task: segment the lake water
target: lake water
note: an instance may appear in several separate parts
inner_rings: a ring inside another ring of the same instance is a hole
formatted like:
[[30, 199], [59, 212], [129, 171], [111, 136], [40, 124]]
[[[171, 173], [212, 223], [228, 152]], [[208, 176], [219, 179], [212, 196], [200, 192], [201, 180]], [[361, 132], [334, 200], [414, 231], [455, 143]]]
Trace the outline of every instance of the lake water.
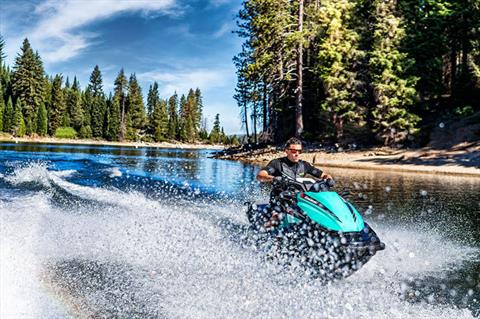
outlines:
[[0, 318], [68, 318], [73, 317], [159, 318], [480, 318], [480, 178], [473, 178], [343, 169], [326, 169], [338, 180], [338, 189], [349, 187], [350, 197], [387, 246], [359, 271], [344, 280], [327, 284], [293, 270], [286, 269], [254, 249], [235, 241], [232, 229], [244, 229], [248, 237], [244, 202], [268, 199], [268, 189], [260, 187], [254, 179], [258, 167], [235, 162], [210, 159], [211, 151], [142, 148], [2, 143], [0, 150]]

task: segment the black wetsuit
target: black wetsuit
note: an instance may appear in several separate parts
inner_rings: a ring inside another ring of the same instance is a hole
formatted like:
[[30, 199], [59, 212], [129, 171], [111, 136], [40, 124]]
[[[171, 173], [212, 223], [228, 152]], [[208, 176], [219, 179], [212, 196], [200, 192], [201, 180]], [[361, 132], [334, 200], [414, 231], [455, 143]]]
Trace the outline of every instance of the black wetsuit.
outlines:
[[300, 160], [296, 163], [291, 161], [286, 157], [271, 160], [263, 169], [263, 170], [267, 171], [269, 175], [276, 176], [282, 176], [282, 173], [294, 179], [304, 177], [307, 173], [315, 177], [320, 178], [322, 174], [321, 170], [314, 167], [307, 162]]
[[[270, 161], [262, 170], [267, 171], [269, 175], [274, 176], [279, 176], [286, 175], [293, 179], [305, 177], [306, 174], [308, 174], [318, 178], [320, 178], [322, 174], [321, 170], [314, 167], [307, 162], [300, 160], [296, 163], [289, 160], [287, 156]], [[279, 185], [275, 186], [275, 184], [271, 190], [270, 197], [270, 202], [272, 203], [282, 190]]]

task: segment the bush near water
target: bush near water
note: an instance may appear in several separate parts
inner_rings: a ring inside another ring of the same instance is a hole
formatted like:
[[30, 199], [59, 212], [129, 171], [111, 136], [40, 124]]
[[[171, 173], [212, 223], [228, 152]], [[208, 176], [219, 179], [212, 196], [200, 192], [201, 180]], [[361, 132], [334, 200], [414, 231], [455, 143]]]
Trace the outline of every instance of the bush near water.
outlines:
[[74, 139], [77, 137], [77, 133], [74, 128], [70, 127], [60, 127], [56, 129], [55, 133], [55, 137], [58, 138]]

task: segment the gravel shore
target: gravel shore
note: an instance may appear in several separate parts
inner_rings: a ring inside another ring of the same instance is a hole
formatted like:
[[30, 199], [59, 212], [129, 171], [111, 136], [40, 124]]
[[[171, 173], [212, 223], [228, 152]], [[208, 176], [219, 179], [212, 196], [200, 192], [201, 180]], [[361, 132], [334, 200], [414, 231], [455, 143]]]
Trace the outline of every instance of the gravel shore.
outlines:
[[[408, 150], [402, 150], [387, 148], [378, 148], [363, 150], [338, 151], [306, 150], [301, 156], [301, 158], [319, 167], [332, 167], [377, 170], [386, 170], [390, 171], [456, 175], [475, 176], [480, 177], [480, 142], [471, 142], [469, 143], [460, 143], [448, 149], [441, 149], [425, 148]], [[269, 161], [275, 158], [285, 156], [284, 152], [273, 147], [268, 147], [260, 149], [220, 155], [216, 158], [231, 160], [235, 160], [260, 165], [264, 165]]]

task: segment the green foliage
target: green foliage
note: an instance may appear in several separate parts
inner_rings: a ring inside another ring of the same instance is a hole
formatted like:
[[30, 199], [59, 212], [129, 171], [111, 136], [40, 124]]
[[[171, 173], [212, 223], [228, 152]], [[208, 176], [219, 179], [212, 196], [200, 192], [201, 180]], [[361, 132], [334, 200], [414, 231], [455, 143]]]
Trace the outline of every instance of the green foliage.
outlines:
[[[480, 91], [480, 6], [478, 1], [428, 0], [423, 1], [405, 0], [328, 0], [322, 1], [244, 0], [238, 16], [239, 35], [245, 39], [240, 53], [234, 58], [238, 78], [235, 98], [241, 110], [242, 123], [248, 136], [250, 126], [256, 137], [257, 121], [261, 119], [265, 136], [273, 135], [277, 140], [291, 135], [297, 126], [294, 105], [303, 104], [305, 135], [317, 139], [321, 136], [330, 138], [333, 128], [337, 140], [344, 141], [353, 136], [344, 136], [344, 128], [354, 124], [363, 131], [367, 130], [385, 144], [394, 144], [415, 133], [421, 115], [428, 124], [438, 112], [446, 116], [458, 105], [471, 105], [474, 111], [479, 109]], [[298, 17], [301, 2], [305, 7], [303, 16]], [[306, 59], [296, 59], [302, 51]], [[304, 80], [303, 86], [298, 80], [301, 74]], [[304, 97], [298, 97], [303, 88]], [[304, 29], [300, 28], [302, 19]]]
[[81, 94], [79, 84], [75, 76], [72, 86], [67, 90], [66, 99], [66, 106], [68, 113], [70, 117], [70, 123], [72, 127], [79, 131], [82, 126], [84, 121], [84, 117], [81, 100]]
[[160, 99], [158, 95], [158, 86], [157, 82], [154, 82], [149, 91], [148, 98], [149, 110], [151, 107], [152, 113], [150, 119], [150, 129], [153, 135], [155, 141], [160, 142], [166, 139], [168, 131], [168, 122], [167, 101]]
[[70, 127], [58, 127], [55, 132], [55, 137], [58, 138], [75, 139], [77, 135], [77, 133], [74, 128]]
[[100, 138], [103, 136], [104, 117], [105, 117], [106, 107], [105, 95], [103, 91], [103, 85], [102, 76], [98, 65], [96, 65], [90, 77], [90, 82], [87, 88], [87, 92], [89, 99], [89, 104], [88, 108], [90, 111], [91, 128], [93, 137]]
[[14, 110], [11, 95], [8, 100], [3, 118], [3, 131], [6, 132], [12, 132], [14, 121]]
[[209, 138], [210, 143], [215, 144], [222, 143], [223, 141], [224, 133], [223, 136], [220, 127], [220, 123], [219, 114], [216, 114], [212, 129], [210, 133]]
[[42, 103], [39, 108], [37, 114], [37, 134], [40, 136], [46, 136], [48, 132], [48, 122], [47, 111], [44, 103]]
[[93, 138], [92, 137], [92, 131], [90, 126], [89, 125], [86, 125], [82, 126], [79, 132], [79, 137], [85, 139]]
[[239, 145], [239, 141], [236, 135], [233, 135], [230, 140], [230, 144], [236, 146], [234, 145]]
[[[6, 109], [5, 103], [2, 86], [1, 81], [0, 82], [0, 132], [3, 131], [4, 131], [4, 117]], [[0, 50], [1, 48], [1, 42], [2, 40], [0, 36], [0, 38]], [[1, 49], [0, 51], [0, 59], [1, 57]]]
[[375, 103], [372, 109], [372, 119], [373, 129], [377, 136], [386, 146], [404, 140], [408, 135], [414, 133], [416, 124], [420, 120], [418, 116], [408, 111], [409, 107], [415, 103], [417, 96], [415, 85], [418, 79], [412, 76], [405, 77], [405, 70], [412, 62], [405, 53], [399, 51], [399, 45], [404, 35], [401, 19], [395, 16], [395, 0], [376, 0], [374, 4], [376, 9], [373, 42], [373, 49], [370, 53], [369, 62], [371, 81]]
[[177, 137], [178, 129], [178, 119], [177, 112], [178, 100], [178, 96], [176, 92], [175, 91], [174, 95], [169, 98], [168, 103], [168, 123], [167, 138], [170, 139], [174, 139]]
[[24, 136], [26, 132], [26, 128], [22, 113], [22, 109], [23, 105], [21, 100], [17, 102], [14, 112], [13, 120], [12, 133], [12, 134], [17, 137], [22, 137]]
[[459, 117], [467, 117], [473, 114], [474, 114], [474, 109], [469, 105], [461, 107], [459, 107], [455, 108], [453, 111], [454, 114]]
[[44, 74], [43, 65], [39, 56], [38, 53], [34, 53], [27, 39], [25, 39], [21, 48], [21, 52], [17, 57], [15, 61], [12, 84], [13, 92], [17, 99], [23, 101], [21, 110], [25, 119], [26, 134], [31, 134], [35, 132], [35, 125], [36, 127], [35, 117], [37, 109], [44, 100], [44, 89], [45, 85], [44, 80]]
[[127, 134], [130, 140], [139, 140], [142, 133], [146, 126], [146, 122], [145, 109], [142, 96], [141, 89], [137, 81], [135, 74], [132, 74], [129, 81], [129, 89], [127, 97], [127, 104], [128, 110], [127, 119], [128, 117], [127, 126], [127, 132], [129, 131], [131, 132]]
[[126, 132], [126, 118], [128, 109], [127, 108], [127, 99], [128, 81], [126, 77], [123, 69], [121, 69], [115, 80], [114, 85], [114, 93], [112, 107], [109, 117], [110, 119], [108, 131], [108, 135], [111, 140], [119, 139], [121, 141], [125, 140]]
[[[71, 84], [68, 79], [62, 88], [63, 79], [61, 75], [45, 76], [42, 63], [38, 53], [35, 54], [26, 38], [20, 52], [16, 59], [13, 74], [4, 64], [4, 42], [0, 35], [0, 129], [12, 133], [17, 136], [36, 133], [41, 136], [50, 135], [70, 138], [77, 135], [82, 138], [90, 138], [116, 140], [162, 141], [166, 139], [178, 139], [180, 131], [182, 140], [187, 141], [194, 141], [198, 138], [203, 105], [201, 89], [190, 89], [179, 113], [177, 95], [172, 96], [168, 102], [159, 98], [157, 83], [150, 87], [147, 103], [148, 108], [146, 113], [143, 100], [142, 91], [134, 73], [128, 82], [122, 69], [115, 81], [114, 94], [106, 98], [103, 88], [102, 75], [98, 66], [93, 69], [87, 88], [82, 92], [76, 76]], [[17, 101], [15, 108], [11, 100]], [[5, 106], [5, 97], [8, 97], [8, 102]]]
[[325, 97], [321, 107], [330, 113], [335, 126], [337, 141], [343, 137], [344, 120], [361, 120], [364, 116], [364, 110], [358, 102], [362, 83], [357, 74], [356, 66], [365, 54], [359, 47], [359, 35], [351, 27], [354, 16], [355, 2], [344, 0], [340, 1], [325, 1], [321, 10], [315, 11], [314, 18], [318, 23], [318, 59], [315, 68], [317, 73], [323, 84]]
[[65, 101], [64, 92], [62, 89], [62, 83], [63, 79], [61, 75], [56, 75], [54, 79], [52, 84], [51, 99], [49, 110], [49, 122], [48, 126], [50, 135], [53, 135], [58, 127], [62, 126], [63, 122], [64, 115], [66, 112], [66, 105]]

